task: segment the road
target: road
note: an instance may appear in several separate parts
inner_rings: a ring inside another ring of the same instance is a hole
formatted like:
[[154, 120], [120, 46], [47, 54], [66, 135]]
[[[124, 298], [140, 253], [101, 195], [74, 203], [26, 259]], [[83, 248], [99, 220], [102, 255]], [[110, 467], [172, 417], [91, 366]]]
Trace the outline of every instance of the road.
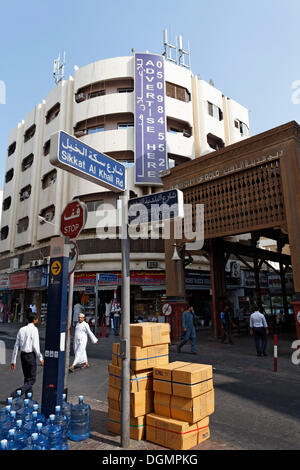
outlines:
[[[242, 449], [257, 450], [300, 450], [300, 408], [299, 404], [300, 388], [300, 366], [293, 365], [291, 361], [291, 343], [296, 338], [285, 336], [279, 337], [279, 354], [278, 373], [273, 372], [272, 344], [269, 340], [268, 357], [256, 357], [253, 339], [249, 337], [234, 337], [234, 345], [222, 344], [211, 340], [209, 332], [205, 330], [198, 333], [198, 356], [189, 354], [190, 346], [186, 344], [181, 354], [177, 353], [174, 345], [170, 347], [170, 362], [177, 360], [212, 364], [215, 369], [214, 380], [216, 403], [215, 413], [211, 418], [211, 432], [214, 439], [227, 445]], [[82, 394], [90, 399], [107, 404], [108, 374], [107, 369], [111, 359], [112, 343], [119, 340], [111, 334], [108, 338], [101, 339], [97, 345], [89, 344], [87, 350], [91, 369], [78, 370], [68, 376], [69, 395], [75, 397]], [[15, 373], [9, 371], [9, 363], [14, 341], [14, 331], [9, 329], [7, 324], [5, 332], [0, 324], [0, 339], [6, 343], [8, 365], [0, 365], [1, 378], [0, 391], [0, 401], [4, 401], [16, 387], [22, 383], [22, 373], [19, 359]], [[35, 399], [39, 400], [41, 394], [42, 368], [38, 367], [37, 383], [34, 388]], [[43, 351], [44, 341], [40, 340]]]

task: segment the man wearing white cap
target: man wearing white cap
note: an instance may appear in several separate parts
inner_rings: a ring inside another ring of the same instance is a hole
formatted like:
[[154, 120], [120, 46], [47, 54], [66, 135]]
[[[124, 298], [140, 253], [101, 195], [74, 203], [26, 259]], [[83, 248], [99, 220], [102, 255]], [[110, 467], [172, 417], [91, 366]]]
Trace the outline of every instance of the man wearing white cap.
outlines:
[[91, 332], [90, 328], [87, 322], [84, 321], [85, 315], [81, 312], [78, 317], [78, 321], [77, 325], [75, 329], [74, 348], [74, 352], [75, 356], [72, 366], [69, 368], [70, 372], [74, 372], [75, 365], [79, 364], [83, 364], [83, 367], [89, 367], [86, 351], [87, 342], [89, 337], [93, 344], [97, 344], [98, 340], [95, 335]]

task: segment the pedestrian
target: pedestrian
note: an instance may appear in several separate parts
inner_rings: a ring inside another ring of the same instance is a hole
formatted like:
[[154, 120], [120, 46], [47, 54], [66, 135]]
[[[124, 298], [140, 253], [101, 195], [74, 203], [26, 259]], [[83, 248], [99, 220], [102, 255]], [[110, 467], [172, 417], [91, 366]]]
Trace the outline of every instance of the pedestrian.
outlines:
[[121, 315], [121, 308], [120, 303], [117, 303], [113, 313], [114, 334], [115, 336], [119, 336], [119, 332]]
[[27, 308], [26, 312], [28, 323], [27, 325], [19, 329], [16, 340], [12, 356], [10, 370], [14, 371], [16, 367], [16, 362], [18, 351], [19, 349], [21, 352], [21, 361], [24, 378], [24, 385], [11, 394], [14, 399], [17, 395], [17, 390], [21, 390], [22, 394], [32, 393], [32, 388], [36, 380], [36, 375], [37, 367], [36, 358], [40, 359], [39, 360], [42, 367], [44, 363], [43, 357], [40, 351], [39, 337], [39, 333], [36, 325], [38, 321], [38, 315], [32, 312], [31, 309]]
[[183, 313], [182, 323], [183, 329], [184, 334], [180, 343], [177, 347], [177, 352], [179, 353], [181, 352], [181, 348], [187, 343], [190, 338], [191, 340], [191, 350], [192, 354], [197, 354], [196, 351], [196, 327], [195, 329], [196, 323], [194, 309], [192, 305], [190, 305]]
[[83, 312], [83, 306], [78, 302], [77, 302], [74, 307], [73, 310], [73, 326], [75, 327], [78, 322], [78, 320], [79, 314]]
[[86, 351], [87, 343], [89, 337], [93, 344], [97, 344], [98, 340], [95, 335], [91, 331], [89, 325], [85, 320], [85, 315], [81, 312], [78, 317], [78, 322], [75, 329], [74, 347], [74, 351], [75, 357], [72, 365], [69, 369], [70, 373], [74, 371], [75, 365], [83, 364], [82, 368], [89, 367]]
[[32, 302], [29, 307], [32, 311], [33, 313], [37, 313], [37, 307], [35, 303], [33, 302]]
[[19, 322], [20, 318], [21, 310], [21, 305], [19, 301], [19, 298], [17, 298], [14, 304], [12, 318], [13, 318], [13, 322]]
[[266, 352], [267, 344], [267, 336], [269, 333], [268, 325], [265, 318], [263, 314], [263, 309], [261, 304], [258, 304], [258, 308], [255, 312], [251, 314], [250, 319], [250, 334], [254, 337], [256, 348], [257, 354], [260, 358], [263, 354], [263, 356], [267, 356]]
[[231, 317], [230, 306], [229, 304], [225, 304], [224, 308], [220, 315], [222, 323], [223, 329], [223, 334], [222, 341], [220, 341], [224, 344], [228, 333], [228, 340], [230, 344], [234, 344], [232, 340], [232, 327], [234, 324]]

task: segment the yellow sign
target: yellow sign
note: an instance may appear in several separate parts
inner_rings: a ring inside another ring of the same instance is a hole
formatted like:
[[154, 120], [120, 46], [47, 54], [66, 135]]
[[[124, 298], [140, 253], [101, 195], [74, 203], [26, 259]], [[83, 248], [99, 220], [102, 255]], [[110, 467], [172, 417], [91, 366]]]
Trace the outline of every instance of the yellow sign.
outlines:
[[59, 261], [55, 261], [51, 266], [51, 271], [53, 275], [59, 275], [60, 271], [61, 271], [61, 267], [62, 267], [60, 262]]

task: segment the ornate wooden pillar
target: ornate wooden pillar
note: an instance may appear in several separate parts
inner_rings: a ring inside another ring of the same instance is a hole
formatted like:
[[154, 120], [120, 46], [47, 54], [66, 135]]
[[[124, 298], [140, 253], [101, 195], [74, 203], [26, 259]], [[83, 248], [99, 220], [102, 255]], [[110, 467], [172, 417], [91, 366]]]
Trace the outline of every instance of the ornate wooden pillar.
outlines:
[[[174, 243], [182, 244], [182, 240], [174, 240], [174, 236], [173, 223], [171, 223], [170, 234], [170, 239], [165, 239], [165, 262], [167, 303], [171, 305], [172, 309], [172, 313], [169, 319], [171, 326], [171, 338], [173, 343], [178, 342], [182, 333], [182, 314], [187, 305], [186, 301], [185, 282], [184, 260], [180, 260], [176, 261], [172, 260], [174, 253]], [[177, 251], [179, 253], [178, 248]]]
[[211, 274], [212, 296], [212, 335], [215, 340], [221, 335], [221, 328], [220, 313], [223, 307], [226, 297], [225, 265], [224, 241], [221, 237], [220, 239], [212, 239], [210, 242], [210, 266]]

